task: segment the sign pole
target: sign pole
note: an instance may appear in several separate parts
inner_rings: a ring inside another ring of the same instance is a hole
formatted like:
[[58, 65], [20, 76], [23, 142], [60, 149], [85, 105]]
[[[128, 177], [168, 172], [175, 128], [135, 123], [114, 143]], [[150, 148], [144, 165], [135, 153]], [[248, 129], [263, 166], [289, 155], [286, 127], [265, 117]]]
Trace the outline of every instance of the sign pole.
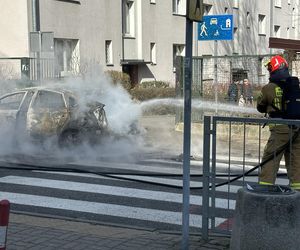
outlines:
[[191, 86], [192, 68], [192, 57], [193, 35], [193, 21], [201, 21], [203, 16], [203, 0], [187, 0], [186, 11], [186, 48], [184, 64], [184, 118], [183, 159], [183, 199], [182, 222], [182, 249], [189, 249], [189, 234], [190, 192], [190, 159], [191, 125], [191, 104], [192, 90]]
[[190, 152], [191, 130], [191, 86], [192, 64], [192, 49], [193, 27], [193, 22], [186, 17], [186, 53], [184, 63], [184, 127], [183, 150], [183, 200], [182, 223], [182, 249], [188, 249], [189, 245], [189, 219], [190, 197]]
[[218, 57], [217, 59], [218, 53], [218, 42], [216, 39], [214, 42], [214, 83], [215, 97], [215, 101], [216, 107], [215, 112], [217, 115], [218, 109]]

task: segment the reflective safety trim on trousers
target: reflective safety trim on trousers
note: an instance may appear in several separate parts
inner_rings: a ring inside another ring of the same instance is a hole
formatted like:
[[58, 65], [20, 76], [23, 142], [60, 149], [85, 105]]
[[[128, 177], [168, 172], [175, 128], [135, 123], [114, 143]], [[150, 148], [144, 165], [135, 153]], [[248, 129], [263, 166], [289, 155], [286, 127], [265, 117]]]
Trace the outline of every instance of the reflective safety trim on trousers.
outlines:
[[273, 183], [265, 182], [260, 181], [259, 184], [264, 185], [273, 185]]

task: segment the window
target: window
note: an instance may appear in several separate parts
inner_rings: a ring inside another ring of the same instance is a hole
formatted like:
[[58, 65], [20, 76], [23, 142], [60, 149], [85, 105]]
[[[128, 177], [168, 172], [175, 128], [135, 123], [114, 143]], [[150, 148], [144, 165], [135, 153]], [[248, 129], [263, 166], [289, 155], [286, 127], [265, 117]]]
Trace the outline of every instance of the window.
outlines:
[[185, 45], [179, 44], [174, 44], [173, 47], [173, 67], [175, 67], [175, 63], [177, 55], [178, 56], [185, 56]]
[[274, 36], [278, 38], [280, 37], [280, 26], [276, 25], [274, 27]]
[[64, 76], [67, 72], [71, 72], [75, 73], [77, 72], [80, 65], [79, 46], [79, 40], [75, 39], [54, 39], [54, 48], [56, 67], [56, 73], [61, 74], [59, 75]]
[[156, 0], [150, 0], [151, 5], [152, 4], [156, 4]]
[[80, 1], [78, 0], [55, 0], [58, 1], [65, 2], [77, 4], [80, 4]]
[[0, 109], [17, 110], [18, 110], [25, 93], [23, 92], [15, 94], [14, 94], [7, 96], [3, 97], [0, 101]]
[[246, 15], [246, 27], [249, 28], [250, 28], [250, 21], [251, 15], [250, 17], [250, 12], [247, 12]]
[[233, 38], [234, 36], [233, 43], [233, 51], [234, 53], [238, 53], [239, 52], [239, 48], [238, 35], [238, 28], [235, 27], [233, 31]]
[[236, 9], [240, 6], [238, 6], [238, 1], [240, 0], [233, 0], [233, 8], [237, 8]]
[[134, 0], [125, 0], [124, 5], [124, 32], [126, 36], [129, 36], [134, 37], [135, 33], [135, 13], [134, 4]]
[[228, 7], [225, 7], [224, 9], [224, 13], [227, 14], [228, 14]]
[[282, 8], [281, 7], [281, 0], [275, 0], [274, 5], [276, 7]]
[[263, 58], [258, 58], [258, 69], [257, 67], [258, 75], [262, 76], [261, 75], [263, 74], [263, 70], [265, 67], [263, 63]]
[[186, 15], [186, 0], [173, 0], [173, 13], [175, 14], [182, 15]]
[[265, 15], [263, 15], [259, 14], [258, 17], [258, 31], [259, 35], [265, 35], [266, 33], [266, 20]]
[[290, 28], [288, 26], [286, 33], [286, 38], [289, 39], [290, 39]]
[[36, 109], [42, 109], [59, 110], [64, 109], [66, 106], [64, 100], [64, 99], [61, 93], [54, 92], [42, 90], [41, 89], [38, 93], [33, 105], [33, 108]]
[[204, 7], [204, 15], [209, 15], [211, 11], [212, 7], [212, 5], [203, 4], [205, 5], [203, 5]]
[[106, 61], [106, 65], [113, 65], [113, 56], [112, 41], [110, 40], [106, 40], [105, 43], [105, 51]]
[[71, 108], [75, 108], [79, 105], [78, 104], [75, 98], [71, 97], [69, 97], [69, 107]]
[[292, 10], [292, 28], [295, 28], [296, 26], [296, 11], [294, 7]]
[[156, 63], [156, 43], [150, 43], [150, 51], [151, 55], [150, 53], [151, 58], [150, 59], [152, 64], [155, 65], [156, 65], [157, 61]]

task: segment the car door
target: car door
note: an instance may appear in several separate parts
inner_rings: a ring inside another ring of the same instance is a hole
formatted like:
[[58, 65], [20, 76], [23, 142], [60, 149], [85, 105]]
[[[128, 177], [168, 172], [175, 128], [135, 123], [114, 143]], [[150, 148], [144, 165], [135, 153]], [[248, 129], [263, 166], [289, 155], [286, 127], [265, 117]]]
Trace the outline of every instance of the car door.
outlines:
[[28, 129], [32, 135], [47, 136], [51, 135], [55, 135], [60, 132], [64, 125], [65, 125], [69, 118], [68, 110], [64, 96], [62, 92], [46, 90], [39, 90], [34, 96], [28, 111], [27, 124]]
[[26, 93], [26, 91], [21, 91], [23, 92], [17, 92], [5, 95], [0, 98], [0, 122], [1, 134], [10, 133], [15, 131], [17, 123], [17, 119], [19, 112], [21, 108], [21, 105]]

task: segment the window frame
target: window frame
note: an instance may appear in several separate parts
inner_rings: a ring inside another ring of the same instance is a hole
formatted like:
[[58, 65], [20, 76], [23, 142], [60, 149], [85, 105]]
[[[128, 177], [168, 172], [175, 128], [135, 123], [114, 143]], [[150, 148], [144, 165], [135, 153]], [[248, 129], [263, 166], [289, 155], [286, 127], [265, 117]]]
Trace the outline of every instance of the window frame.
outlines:
[[124, 29], [123, 32], [125, 37], [135, 37], [135, 0], [126, 0], [123, 2], [124, 20], [123, 19], [124, 26], [123, 24]]
[[[24, 99], [26, 92], [24, 91], [21, 92], [11, 93], [4, 96], [0, 99], [0, 110], [19, 110], [21, 106], [22, 102]], [[9, 101], [11, 102], [7, 102], [3, 103], [2, 101], [4, 100], [8, 100], [8, 98], [12, 100], [11, 98], [16, 96], [20, 96], [20, 98], [16, 98], [13, 100], [15, 102]], [[12, 103], [15, 103], [18, 101], [19, 102], [18, 105], [18, 107], [12, 106]]]
[[210, 15], [210, 13], [212, 10], [213, 5], [207, 4], [203, 4], [203, 7], [204, 11], [203, 15]]
[[177, 15], [184, 16], [186, 15], [186, 1], [188, 0], [173, 0], [172, 3], [172, 9], [173, 15]]
[[73, 4], [77, 4], [81, 5], [81, 4], [80, 0], [56, 0], [56, 1], [69, 3]]
[[282, 8], [282, 1], [280, 0], [274, 0], [274, 7], [278, 8]]
[[113, 45], [112, 40], [105, 40], [105, 62], [107, 66], [112, 66], [114, 65], [113, 58]]
[[297, 19], [296, 13], [296, 9], [295, 6], [292, 10], [292, 14], [291, 17], [292, 15], [292, 20], [291, 25], [292, 23], [292, 28], [295, 28], [296, 26], [296, 17]]
[[[60, 92], [47, 90], [41, 89], [42, 90], [38, 90], [31, 105], [32, 109], [37, 110], [41, 110], [48, 109], [53, 111], [57, 111], [62, 110], [67, 108], [66, 100], [65, 99], [64, 94]], [[52, 104], [58, 104], [57, 100], [59, 99], [55, 98], [55, 103], [53, 96], [51, 97], [50, 95], [55, 95], [59, 96], [61, 100], [60, 104], [62, 104], [63, 105], [57, 106], [53, 105], [55, 106], [47, 105], [50, 103], [46, 102], [43, 104], [48, 104], [45, 106], [39, 105], [37, 104], [43, 103], [38, 100], [42, 100], [43, 101], [43, 95], [48, 95], [52, 98], [49, 98], [52, 100]]]
[[261, 36], [263, 35], [264, 37], [266, 34], [266, 15], [260, 14], [258, 14], [258, 35]]
[[279, 38], [280, 38], [281, 34], [281, 27], [278, 25], [274, 25], [274, 37]]
[[157, 50], [156, 52], [157, 46], [155, 42], [151, 42], [150, 45], [150, 60], [152, 65], [156, 65], [157, 63]]
[[250, 24], [251, 16], [249, 11], [247, 11], [246, 14], [246, 28], [250, 29], [248, 28], [250, 28]]
[[238, 31], [238, 27], [234, 27], [233, 30], [233, 39], [234, 37], [233, 42], [233, 52], [234, 54], [238, 54], [239, 50], [238, 34], [239, 30]]
[[238, 9], [239, 7], [239, 1], [237, 0], [233, 0], [232, 3], [232, 5], [234, 9]]
[[185, 44], [179, 44], [175, 43], [174, 45], [173, 43], [173, 70], [175, 66], [176, 56], [180, 56], [184, 57], [185, 55], [185, 51], [186, 47]]

